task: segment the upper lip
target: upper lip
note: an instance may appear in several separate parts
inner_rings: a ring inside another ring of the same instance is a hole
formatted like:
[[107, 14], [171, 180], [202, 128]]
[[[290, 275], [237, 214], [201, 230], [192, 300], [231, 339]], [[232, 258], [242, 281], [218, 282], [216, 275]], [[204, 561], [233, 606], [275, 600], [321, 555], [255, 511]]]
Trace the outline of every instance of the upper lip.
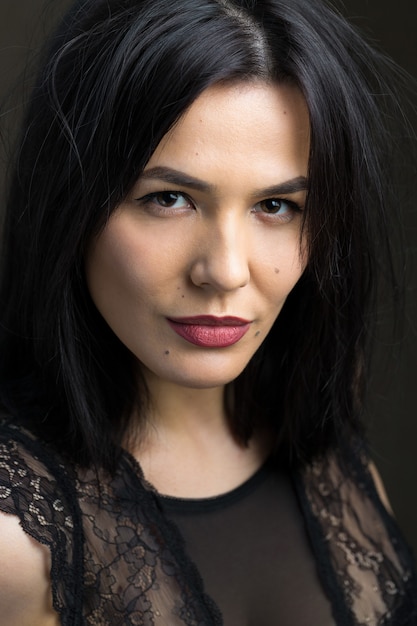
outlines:
[[223, 316], [219, 317], [210, 315], [198, 315], [200, 316], [178, 317], [173, 318], [172, 316], [169, 320], [175, 323], [190, 324], [196, 325], [219, 326], [238, 326], [245, 325], [250, 323], [250, 321], [239, 317], [231, 316]]

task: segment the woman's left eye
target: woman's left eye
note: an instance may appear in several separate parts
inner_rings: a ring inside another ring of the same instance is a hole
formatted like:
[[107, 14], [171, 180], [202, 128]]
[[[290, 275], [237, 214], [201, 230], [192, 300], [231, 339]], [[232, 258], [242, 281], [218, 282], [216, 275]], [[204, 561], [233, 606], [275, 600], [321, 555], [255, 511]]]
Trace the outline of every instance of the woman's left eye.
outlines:
[[279, 216], [283, 218], [288, 219], [293, 215], [293, 213], [301, 210], [299, 206], [294, 202], [287, 200], [275, 198], [271, 198], [261, 201], [257, 205], [262, 213]]

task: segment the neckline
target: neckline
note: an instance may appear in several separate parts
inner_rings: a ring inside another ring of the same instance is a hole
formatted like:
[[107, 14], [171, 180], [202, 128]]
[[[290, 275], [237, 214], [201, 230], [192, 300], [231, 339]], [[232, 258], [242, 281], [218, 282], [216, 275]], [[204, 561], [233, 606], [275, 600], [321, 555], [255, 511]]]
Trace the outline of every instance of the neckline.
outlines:
[[161, 494], [157, 493], [157, 498], [165, 510], [173, 512], [186, 513], [214, 510], [231, 505], [246, 497], [251, 493], [264, 481], [270, 470], [271, 461], [267, 460], [259, 469], [241, 484], [229, 491], [221, 494], [202, 498], [185, 498]]

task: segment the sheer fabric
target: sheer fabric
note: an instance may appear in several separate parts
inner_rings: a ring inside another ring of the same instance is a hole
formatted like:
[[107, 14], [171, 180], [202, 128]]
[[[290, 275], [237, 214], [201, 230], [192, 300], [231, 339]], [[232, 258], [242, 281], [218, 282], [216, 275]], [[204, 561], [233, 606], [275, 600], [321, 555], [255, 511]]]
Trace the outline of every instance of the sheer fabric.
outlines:
[[246, 483], [229, 493], [213, 498], [198, 500], [161, 497], [164, 513], [175, 522], [186, 542], [186, 549], [202, 575], [206, 590], [220, 608], [225, 626], [311, 626], [314, 615], [314, 624], [322, 626], [335, 626], [330, 603], [323, 592], [290, 477], [284, 470], [270, 462]]
[[[182, 535], [164, 512], [160, 497], [145, 480], [139, 466], [127, 453], [123, 454], [114, 476], [73, 467], [24, 430], [4, 422], [0, 430], [0, 510], [18, 516], [25, 531], [50, 548], [52, 559], [51, 577], [54, 606], [64, 626], [98, 625], [103, 626], [212, 626], [224, 624], [219, 608], [205, 591], [200, 573], [188, 555]], [[367, 460], [350, 450], [343, 465], [341, 453], [317, 461], [294, 477], [297, 496], [323, 591], [330, 603], [334, 622], [339, 626], [412, 626], [417, 624], [417, 584], [412, 558], [394, 522], [380, 504], [366, 467]], [[300, 600], [301, 590], [296, 587], [291, 597], [293, 608]], [[311, 623], [321, 623], [315, 617], [311, 612]]]

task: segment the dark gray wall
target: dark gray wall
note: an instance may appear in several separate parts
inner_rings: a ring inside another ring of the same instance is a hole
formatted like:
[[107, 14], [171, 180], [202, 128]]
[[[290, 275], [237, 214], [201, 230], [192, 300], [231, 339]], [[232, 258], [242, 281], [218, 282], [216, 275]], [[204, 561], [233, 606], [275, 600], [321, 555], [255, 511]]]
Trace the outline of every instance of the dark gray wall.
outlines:
[[[407, 326], [400, 359], [389, 363], [388, 370], [377, 376], [372, 388], [372, 399], [369, 409], [375, 458], [382, 474], [395, 512], [405, 533], [417, 553], [417, 329], [417, 216], [413, 201], [406, 209], [406, 226], [409, 274], [408, 285], [408, 317], [410, 322]], [[6, 93], [15, 82], [26, 61], [32, 57], [50, 24], [54, 21], [62, 8], [70, 4], [70, 0], [1, 0], [0, 11], [0, 94]], [[390, 0], [345, 0], [343, 12], [375, 39], [394, 59], [417, 78], [417, 2], [413, 0], [398, 0], [394, 3]], [[3, 155], [0, 165], [4, 172], [5, 160]], [[413, 198], [416, 198], [417, 189], [413, 189]], [[381, 356], [385, 349], [380, 348]]]
[[[370, 408], [371, 429], [376, 461], [384, 480], [395, 513], [405, 533], [417, 554], [417, 201], [417, 170], [411, 182], [411, 197], [407, 205], [403, 207], [407, 253], [407, 282], [406, 305], [407, 318], [401, 348], [400, 358], [384, 364], [372, 387], [372, 398]], [[350, 18], [359, 26], [400, 65], [415, 79], [417, 78], [417, 1], [411, 0], [345, 0], [344, 14]], [[417, 132], [417, 115], [413, 115], [412, 121]], [[384, 347], [379, 346], [379, 354], [384, 357]], [[417, 107], [417, 95], [413, 101]], [[385, 349], [385, 356], [390, 354]]]

